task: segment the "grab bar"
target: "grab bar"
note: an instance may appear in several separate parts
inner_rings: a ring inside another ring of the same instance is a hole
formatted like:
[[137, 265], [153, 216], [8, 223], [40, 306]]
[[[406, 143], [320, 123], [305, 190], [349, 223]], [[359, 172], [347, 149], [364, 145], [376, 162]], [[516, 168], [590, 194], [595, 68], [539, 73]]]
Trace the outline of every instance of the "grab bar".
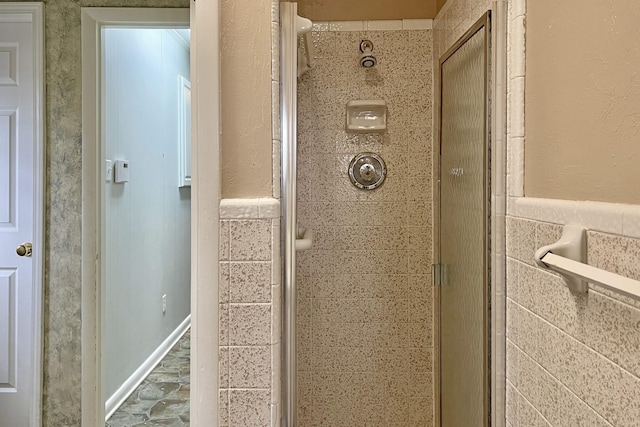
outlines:
[[587, 281], [631, 298], [640, 300], [640, 281], [636, 280], [594, 267], [583, 262], [586, 257], [586, 230], [582, 227], [574, 225], [566, 225], [562, 237], [558, 242], [541, 248], [536, 251], [535, 258], [536, 262], [540, 267], [557, 272], [565, 278], [572, 291], [584, 293], [588, 290]]

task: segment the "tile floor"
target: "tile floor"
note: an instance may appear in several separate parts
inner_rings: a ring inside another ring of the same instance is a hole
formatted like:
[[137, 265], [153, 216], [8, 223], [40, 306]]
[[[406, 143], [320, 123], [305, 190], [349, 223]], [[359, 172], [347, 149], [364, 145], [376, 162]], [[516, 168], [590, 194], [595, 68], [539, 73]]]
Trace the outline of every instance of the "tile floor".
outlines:
[[126, 427], [149, 426], [180, 427], [189, 426], [190, 370], [190, 330], [185, 334], [118, 410], [107, 420], [106, 427]]

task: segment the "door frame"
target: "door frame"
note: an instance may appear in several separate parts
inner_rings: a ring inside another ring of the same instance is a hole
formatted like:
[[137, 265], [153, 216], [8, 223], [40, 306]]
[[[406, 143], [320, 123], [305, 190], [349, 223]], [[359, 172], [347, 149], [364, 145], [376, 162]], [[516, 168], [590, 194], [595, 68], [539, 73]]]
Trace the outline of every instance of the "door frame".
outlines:
[[[494, 339], [493, 289], [494, 285], [492, 273], [496, 251], [501, 252], [494, 241], [495, 233], [492, 228], [496, 211], [493, 203], [497, 185], [493, 171], [494, 121], [493, 99], [495, 95], [494, 85], [492, 81], [495, 71], [493, 52], [495, 48], [493, 36], [494, 31], [492, 11], [488, 10], [438, 59], [439, 86], [437, 90], [440, 98], [438, 116], [438, 138], [433, 150], [437, 157], [437, 162], [435, 198], [437, 202], [434, 208], [434, 257], [438, 266], [442, 266], [440, 246], [442, 242], [441, 235], [441, 216], [442, 146], [442, 118], [443, 90], [442, 68], [445, 62], [452, 56], [469, 40], [480, 31], [485, 32], [484, 47], [484, 56], [485, 60], [484, 75], [485, 116], [484, 121], [484, 163], [485, 167], [483, 188], [485, 203], [483, 210], [484, 216], [483, 233], [485, 237], [483, 260], [484, 269], [483, 284], [483, 312], [484, 322], [483, 341], [484, 345], [483, 354], [483, 391], [484, 427], [495, 425], [494, 400], [495, 365], [493, 359], [496, 355], [491, 352]], [[442, 425], [442, 325], [441, 314], [442, 310], [440, 282], [434, 291], [436, 340], [438, 348], [435, 354], [436, 361], [435, 368], [437, 392], [435, 414], [436, 425]], [[437, 276], [443, 276], [440, 271]]]
[[[507, 179], [507, 88], [508, 84], [507, 69], [507, 7], [505, 1], [493, 1], [491, 8], [491, 67], [492, 83], [489, 94], [491, 98], [491, 133], [490, 137], [491, 151], [491, 234], [492, 250], [490, 254], [491, 276], [491, 292], [490, 296], [491, 306], [491, 374], [490, 379], [491, 405], [490, 410], [492, 427], [504, 427], [506, 423], [506, 296], [506, 243]], [[434, 362], [434, 382], [439, 390], [440, 384], [440, 351], [436, 351]], [[435, 405], [435, 425], [441, 425], [440, 402], [440, 394], [436, 392]], [[438, 251], [439, 239], [438, 228], [440, 219], [434, 215], [434, 249]], [[440, 188], [434, 185], [434, 210], [439, 210]], [[439, 313], [439, 304], [440, 290], [437, 286], [434, 290], [435, 313]], [[435, 315], [434, 322], [435, 340], [439, 343], [439, 318]], [[440, 172], [438, 162], [434, 162], [434, 179], [438, 182]], [[437, 108], [434, 112], [437, 124], [440, 119]], [[440, 140], [434, 140], [434, 156]], [[439, 260], [439, 253], [435, 252], [435, 259]], [[439, 73], [439, 67], [435, 67], [434, 72]], [[439, 77], [434, 80], [439, 83]]]
[[43, 353], [43, 299], [44, 277], [44, 255], [46, 251], [44, 233], [45, 181], [44, 165], [46, 152], [44, 142], [45, 129], [44, 34], [44, 10], [42, 2], [12, 2], [8, 3], [0, 3], [0, 14], [30, 14], [33, 25], [33, 64], [34, 80], [33, 84], [34, 96], [34, 128], [33, 177], [34, 181], [33, 190], [33, 218], [32, 243], [34, 250], [32, 254], [33, 284], [33, 299], [32, 303], [33, 317], [32, 342], [32, 395], [30, 401], [31, 412], [30, 421], [32, 426], [40, 426], [42, 421]]
[[[191, 315], [192, 327], [191, 363], [193, 375], [191, 381], [191, 419], [193, 424], [216, 426], [218, 418], [218, 307], [217, 300], [220, 179], [219, 156], [219, 0], [199, 4], [197, 14], [195, 3], [191, 3], [189, 20], [175, 20], [176, 9], [148, 8], [82, 8], [82, 158], [82, 376], [82, 425], [89, 427], [105, 426], [105, 398], [101, 383], [102, 363], [101, 359], [102, 301], [100, 254], [101, 244], [100, 229], [102, 167], [100, 135], [101, 103], [100, 94], [101, 48], [100, 42], [101, 28], [106, 25], [167, 27], [191, 24], [192, 138], [192, 208]], [[199, 334], [201, 323], [207, 333]], [[199, 75], [207, 77], [199, 81]]]

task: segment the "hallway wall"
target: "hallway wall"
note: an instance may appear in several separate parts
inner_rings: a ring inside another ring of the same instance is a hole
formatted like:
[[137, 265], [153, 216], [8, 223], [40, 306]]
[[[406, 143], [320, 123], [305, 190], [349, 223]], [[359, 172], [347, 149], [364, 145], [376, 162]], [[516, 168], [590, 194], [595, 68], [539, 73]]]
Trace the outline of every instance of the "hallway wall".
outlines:
[[[104, 291], [103, 353], [104, 387], [107, 400], [131, 376], [190, 313], [190, 271], [191, 187], [179, 187], [179, 131], [180, 109], [179, 76], [189, 80], [189, 47], [177, 33], [164, 29], [142, 29], [110, 28], [105, 30], [105, 100], [105, 155], [107, 159], [130, 161], [130, 182], [124, 183], [106, 182], [105, 225], [105, 267], [106, 281]], [[162, 311], [162, 295], [166, 295], [166, 313]]]
[[[332, 31], [325, 23], [314, 23], [313, 37], [317, 65], [300, 79], [298, 89], [298, 222], [314, 232], [314, 247], [298, 254], [298, 414], [300, 424], [343, 426], [368, 425], [429, 426], [433, 424], [433, 293], [430, 265], [432, 261], [431, 203], [432, 83], [432, 29], [372, 31]], [[388, 132], [381, 134], [358, 134], [344, 132], [346, 101], [358, 99], [385, 99], [388, 105]], [[350, 159], [359, 152], [378, 152], [386, 162], [388, 171], [385, 183], [377, 190], [365, 191], [353, 187], [347, 174]], [[359, 44], [362, 39], [371, 39], [379, 64], [374, 68], [366, 70], [359, 65]]]

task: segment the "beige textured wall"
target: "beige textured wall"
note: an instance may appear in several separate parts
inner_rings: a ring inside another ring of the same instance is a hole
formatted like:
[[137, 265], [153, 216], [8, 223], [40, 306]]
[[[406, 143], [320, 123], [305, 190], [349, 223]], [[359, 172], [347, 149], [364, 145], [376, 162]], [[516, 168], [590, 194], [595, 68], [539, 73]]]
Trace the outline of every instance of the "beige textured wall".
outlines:
[[189, 7], [189, 0], [49, 0], [45, 2], [45, 39], [46, 125], [45, 146], [46, 154], [45, 247], [44, 320], [43, 427], [81, 426], [81, 216], [82, 212], [81, 111], [81, 7]]
[[640, 131], [640, 50], [637, 45], [638, 28], [637, 19], [640, 14], [640, 3], [635, 0], [613, 0], [585, 3], [580, 0], [557, 1], [541, 0], [528, 2], [527, 18], [526, 91], [525, 196], [575, 200], [588, 200], [639, 204], [640, 196], [637, 184], [640, 180], [638, 135]]
[[250, 0], [222, 0], [221, 5], [221, 96], [222, 120], [221, 124], [222, 190], [222, 198], [243, 198], [272, 196], [272, 183], [271, 56], [271, 3], [267, 1], [257, 2]]
[[413, 19], [434, 18], [436, 13], [436, 0], [396, 0], [392, 1], [386, 0], [298, 0], [299, 14], [313, 20], [321, 21], [358, 20], [406, 19]]
[[[432, 258], [431, 229], [431, 161], [432, 87], [431, 31], [313, 32], [317, 58], [316, 67], [302, 78], [299, 85], [298, 222], [314, 231], [314, 247], [298, 254], [298, 405], [300, 425], [354, 426], [358, 425], [433, 426], [433, 292], [429, 267]], [[349, 134], [344, 131], [346, 101], [353, 99], [386, 99], [389, 110], [388, 134]], [[369, 192], [357, 189], [350, 183], [347, 173], [349, 162], [355, 154], [367, 151], [379, 152], [388, 165], [388, 177], [382, 187]], [[382, 60], [376, 68], [367, 71], [358, 65], [358, 47], [361, 38], [371, 38]]]

